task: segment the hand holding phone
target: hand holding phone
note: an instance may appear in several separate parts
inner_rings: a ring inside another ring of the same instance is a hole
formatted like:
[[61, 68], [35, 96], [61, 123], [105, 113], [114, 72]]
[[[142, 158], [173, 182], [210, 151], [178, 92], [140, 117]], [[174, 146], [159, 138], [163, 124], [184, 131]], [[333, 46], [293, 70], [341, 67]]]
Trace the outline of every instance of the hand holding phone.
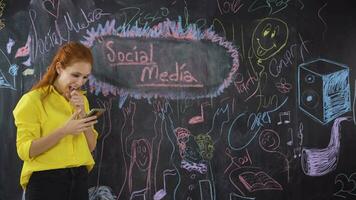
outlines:
[[105, 111], [105, 109], [101, 108], [94, 108], [90, 110], [85, 117], [85, 118], [90, 117], [95, 115], [97, 118], [102, 115]]

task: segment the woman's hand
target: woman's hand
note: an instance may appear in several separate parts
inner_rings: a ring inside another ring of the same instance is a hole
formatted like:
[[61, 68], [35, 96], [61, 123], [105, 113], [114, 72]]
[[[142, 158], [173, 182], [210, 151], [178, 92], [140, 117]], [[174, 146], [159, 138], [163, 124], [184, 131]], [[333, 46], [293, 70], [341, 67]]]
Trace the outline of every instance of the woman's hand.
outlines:
[[66, 135], [70, 134], [75, 135], [77, 135], [87, 130], [91, 129], [93, 125], [97, 123], [97, 117], [95, 116], [93, 116], [85, 118], [79, 118], [79, 116], [82, 111], [80, 109], [76, 111], [62, 128], [62, 130], [65, 134]]
[[81, 110], [80, 114], [79, 112], [79, 117], [82, 118], [84, 118], [86, 114], [84, 106], [84, 99], [83, 95], [78, 92], [77, 90], [73, 90], [72, 92], [71, 90], [70, 97], [70, 102], [76, 109], [77, 110]]
[[[80, 111], [82, 110], [77, 110], [71, 117], [64, 126], [60, 127], [50, 134], [46, 136], [33, 140], [31, 145], [30, 147], [29, 154], [30, 158], [36, 157], [37, 156], [41, 154], [57, 144], [62, 138], [70, 134], [73, 135], [77, 135], [87, 130], [91, 131], [92, 127], [96, 122], [97, 124], [96, 116], [88, 117], [89, 118], [78, 119]], [[95, 146], [95, 144], [91, 146], [94, 146], [93, 149]]]

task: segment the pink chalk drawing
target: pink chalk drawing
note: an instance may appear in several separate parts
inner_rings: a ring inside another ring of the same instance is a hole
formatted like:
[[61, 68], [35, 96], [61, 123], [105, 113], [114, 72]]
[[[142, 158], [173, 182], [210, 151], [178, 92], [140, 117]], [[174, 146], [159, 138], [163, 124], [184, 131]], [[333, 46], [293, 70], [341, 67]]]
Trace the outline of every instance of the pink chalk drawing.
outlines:
[[[194, 99], [218, 96], [233, 82], [239, 67], [239, 52], [233, 43], [218, 35], [214, 32], [212, 27], [202, 31], [196, 24], [183, 25], [180, 19], [174, 22], [168, 19], [151, 27], [125, 24], [117, 26], [115, 20], [107, 21], [104, 25], [99, 24], [97, 28], [91, 28], [83, 38], [82, 43], [92, 48], [95, 55], [100, 58], [94, 66], [92, 75], [89, 79], [90, 92], [97, 94], [101, 93], [105, 96], [130, 96], [137, 99], [164, 97], [172, 99]], [[209, 47], [210, 51], [220, 58], [223, 54], [223, 58], [216, 63], [210, 64], [217, 60], [201, 51], [204, 47]], [[216, 80], [209, 79], [210, 75], [221, 76]], [[189, 47], [192, 53], [186, 53], [184, 47]], [[191, 123], [199, 123], [199, 119], [194, 119]], [[185, 53], [185, 55], [178, 57], [176, 53]], [[222, 64], [222, 65], [229, 70], [221, 70]], [[198, 52], [202, 52], [200, 57], [196, 55]], [[179, 47], [173, 50], [172, 46]], [[220, 72], [215, 74], [214, 70]]]

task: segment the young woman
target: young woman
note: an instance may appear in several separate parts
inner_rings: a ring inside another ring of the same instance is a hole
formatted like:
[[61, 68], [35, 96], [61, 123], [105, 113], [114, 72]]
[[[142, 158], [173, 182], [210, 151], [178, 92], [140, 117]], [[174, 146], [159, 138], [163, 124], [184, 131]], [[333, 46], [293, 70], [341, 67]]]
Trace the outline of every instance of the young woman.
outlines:
[[59, 49], [41, 80], [27, 93], [21, 98], [13, 112], [17, 129], [17, 151], [19, 156], [24, 162], [21, 174], [20, 183], [25, 191], [25, 196], [26, 200], [52, 200], [56, 199], [61, 200], [88, 200], [88, 185], [87, 183], [88, 171], [93, 168], [94, 162], [91, 153], [95, 148], [98, 134], [94, 129], [93, 126], [97, 121], [95, 116], [89, 117], [85, 117], [89, 109], [88, 101], [83, 91], [80, 90], [87, 80], [91, 72], [93, 62], [93, 58], [90, 49], [79, 43], [71, 42], [66, 44]]

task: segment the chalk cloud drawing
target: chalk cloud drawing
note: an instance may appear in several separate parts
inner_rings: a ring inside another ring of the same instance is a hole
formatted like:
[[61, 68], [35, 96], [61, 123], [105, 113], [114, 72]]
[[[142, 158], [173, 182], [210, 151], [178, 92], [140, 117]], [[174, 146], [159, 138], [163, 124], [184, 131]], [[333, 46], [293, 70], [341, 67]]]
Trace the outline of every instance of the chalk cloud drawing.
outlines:
[[[222, 37], [217, 35], [211, 28], [204, 30], [199, 29], [196, 24], [183, 25], [180, 18], [178, 22], [167, 20], [152, 27], [133, 25], [125, 25], [115, 26], [115, 20], [107, 21], [104, 26], [100, 24], [96, 29], [92, 28], [83, 38], [82, 43], [88, 46], [92, 47], [94, 55], [98, 57], [93, 69], [93, 76], [90, 77], [89, 84], [92, 92], [97, 94], [101, 93], [105, 95], [122, 96], [128, 95], [137, 99], [144, 98], [150, 98], [159, 96], [174, 99], [193, 99], [217, 96], [232, 83], [239, 66], [239, 62], [238, 51], [232, 42], [227, 41]], [[214, 70], [219, 72], [219, 76], [211, 74]], [[181, 50], [191, 49], [190, 54]], [[218, 55], [216, 59], [211, 59], [212, 55]], [[194, 50], [195, 47], [204, 51]], [[209, 57], [211, 62], [205, 62]], [[181, 48], [169, 48], [173, 46]], [[198, 55], [196, 52], [203, 52]], [[166, 57], [157, 55], [166, 55]], [[117, 77], [121, 75], [125, 77]], [[178, 55], [181, 57], [174, 57]], [[124, 80], [128, 82], [121, 82]]]

